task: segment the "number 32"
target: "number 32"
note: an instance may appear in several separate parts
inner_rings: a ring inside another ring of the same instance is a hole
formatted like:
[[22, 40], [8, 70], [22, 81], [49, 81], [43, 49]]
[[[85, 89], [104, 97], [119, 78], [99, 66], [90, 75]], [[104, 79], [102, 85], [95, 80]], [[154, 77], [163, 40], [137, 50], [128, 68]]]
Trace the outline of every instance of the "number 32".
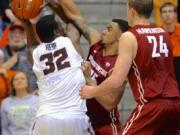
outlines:
[[[46, 59], [46, 62], [45, 63], [48, 68], [47, 68], [43, 70], [45, 76], [46, 75], [50, 73], [53, 73], [55, 70], [57, 66], [57, 70], [61, 70], [65, 68], [70, 67], [70, 62], [67, 61], [63, 62], [68, 56], [65, 48], [63, 48], [61, 49], [56, 51], [52, 53], [53, 52], [45, 54], [40, 57], [40, 61], [45, 61]], [[55, 63], [53, 62], [54, 58], [56, 58], [57, 56], [57, 61], [56, 59]]]

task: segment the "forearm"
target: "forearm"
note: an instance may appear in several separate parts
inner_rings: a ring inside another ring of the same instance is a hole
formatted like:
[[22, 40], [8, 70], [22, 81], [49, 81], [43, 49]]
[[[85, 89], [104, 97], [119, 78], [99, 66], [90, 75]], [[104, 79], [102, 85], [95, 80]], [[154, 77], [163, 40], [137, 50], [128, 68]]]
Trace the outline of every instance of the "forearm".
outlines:
[[52, 3], [48, 3], [47, 6], [49, 6], [61, 19], [66, 23], [70, 22], [70, 21], [67, 16], [66, 16], [62, 7], [59, 3], [58, 6], [56, 3], [56, 5]]
[[80, 33], [76, 27], [72, 24], [70, 23], [69, 22], [66, 26], [66, 33], [67, 35], [71, 40], [77, 52], [83, 57], [83, 50], [80, 44]]
[[67, 17], [71, 19], [75, 16], [82, 16], [80, 14], [80, 10], [75, 3], [74, 0], [58, 0], [59, 2], [59, 4], [63, 9]]
[[68, 17], [68, 21], [69, 21], [76, 26], [77, 30], [78, 28], [79, 30], [88, 41], [89, 43], [89, 45], [91, 45], [97, 42], [101, 39], [100, 33], [95, 29], [89, 26], [84, 19], [80, 12], [80, 10], [73, 0], [59, 0], [59, 4], [62, 8], [66, 17], [67, 19]]
[[99, 85], [96, 87], [96, 92], [95, 90], [94, 97], [96, 98], [102, 96], [104, 96], [111, 93], [118, 92], [118, 91], [121, 92], [123, 91], [119, 91], [119, 87], [121, 87], [123, 83], [123, 79], [120, 83], [120, 80], [118, 84], [117, 81], [117, 80], [110, 76], [111, 77], [109, 77]]
[[35, 25], [32, 25], [29, 21], [24, 23], [23, 23], [26, 30], [27, 40], [27, 46], [31, 51], [31, 48], [35, 48], [39, 43], [38, 39], [37, 41], [37, 36], [34, 31], [35, 31]]
[[112, 93], [108, 94], [108, 95], [96, 97], [96, 100], [108, 111], [112, 111], [112, 109], [113, 109], [117, 106], [121, 99], [125, 89], [126, 81], [120, 89], [119, 87], [119, 91]]
[[13, 13], [11, 9], [6, 9], [5, 12], [6, 16], [9, 18], [11, 22], [15, 22], [17, 19]]
[[16, 59], [14, 55], [13, 57], [10, 58], [5, 62], [1, 65], [1, 68], [7, 69], [11, 69], [17, 62], [17, 57]]

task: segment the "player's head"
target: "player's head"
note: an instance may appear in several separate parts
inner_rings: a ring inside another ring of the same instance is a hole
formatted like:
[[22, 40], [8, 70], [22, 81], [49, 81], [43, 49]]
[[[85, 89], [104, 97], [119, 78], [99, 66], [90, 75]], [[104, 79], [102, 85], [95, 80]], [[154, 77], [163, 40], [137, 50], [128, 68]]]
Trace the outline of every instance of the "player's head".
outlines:
[[11, 81], [12, 87], [11, 85], [12, 90], [11, 93], [12, 91], [12, 96], [16, 96], [17, 91], [18, 92], [22, 92], [26, 91], [28, 94], [31, 90], [30, 83], [28, 77], [28, 75], [23, 71], [16, 71], [12, 79], [12, 83]]
[[121, 36], [121, 34], [129, 29], [128, 22], [124, 20], [120, 19], [113, 19], [112, 22], [110, 22], [107, 26], [105, 30], [103, 30], [102, 35], [102, 42], [105, 46], [106, 45], [112, 44], [118, 41], [120, 36]]
[[37, 34], [42, 42], [51, 42], [57, 37], [63, 35], [64, 32], [62, 27], [61, 24], [56, 21], [54, 15], [47, 15], [43, 17], [37, 22], [36, 26], [36, 30]]
[[132, 25], [135, 20], [133, 19], [141, 18], [149, 19], [151, 15], [153, 8], [153, 0], [128, 0], [127, 7], [127, 12], [129, 25]]
[[163, 22], [164, 23], [168, 25], [169, 24], [175, 23], [174, 22], [177, 16], [177, 8], [174, 4], [170, 2], [167, 2], [163, 4], [160, 8], [160, 12], [161, 18]]

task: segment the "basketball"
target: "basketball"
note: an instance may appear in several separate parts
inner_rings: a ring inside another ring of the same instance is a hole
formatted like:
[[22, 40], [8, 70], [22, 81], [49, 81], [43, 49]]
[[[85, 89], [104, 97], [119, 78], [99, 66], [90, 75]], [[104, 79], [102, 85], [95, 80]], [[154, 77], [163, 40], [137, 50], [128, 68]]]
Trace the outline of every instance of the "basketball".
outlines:
[[13, 0], [12, 3], [12, 9], [15, 15], [20, 18], [23, 19], [31, 19], [37, 16], [40, 12], [40, 8], [43, 3], [43, 0]]

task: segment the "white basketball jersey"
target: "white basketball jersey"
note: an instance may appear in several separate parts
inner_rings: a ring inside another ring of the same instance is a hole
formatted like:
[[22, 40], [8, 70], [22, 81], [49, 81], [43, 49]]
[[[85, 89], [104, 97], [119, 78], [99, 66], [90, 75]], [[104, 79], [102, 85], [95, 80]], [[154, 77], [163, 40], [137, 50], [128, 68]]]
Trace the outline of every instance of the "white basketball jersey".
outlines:
[[45, 115], [43, 114], [57, 116], [57, 114], [62, 115], [83, 114], [86, 112], [86, 105], [85, 100], [81, 100], [79, 94], [80, 87], [85, 84], [85, 80], [82, 72], [80, 68], [82, 61], [81, 57], [76, 51], [69, 38], [65, 37], [58, 37], [53, 42], [49, 43], [43, 43], [38, 46], [33, 52], [33, 58], [34, 62], [33, 69], [37, 77], [39, 90], [40, 105], [37, 116]]

